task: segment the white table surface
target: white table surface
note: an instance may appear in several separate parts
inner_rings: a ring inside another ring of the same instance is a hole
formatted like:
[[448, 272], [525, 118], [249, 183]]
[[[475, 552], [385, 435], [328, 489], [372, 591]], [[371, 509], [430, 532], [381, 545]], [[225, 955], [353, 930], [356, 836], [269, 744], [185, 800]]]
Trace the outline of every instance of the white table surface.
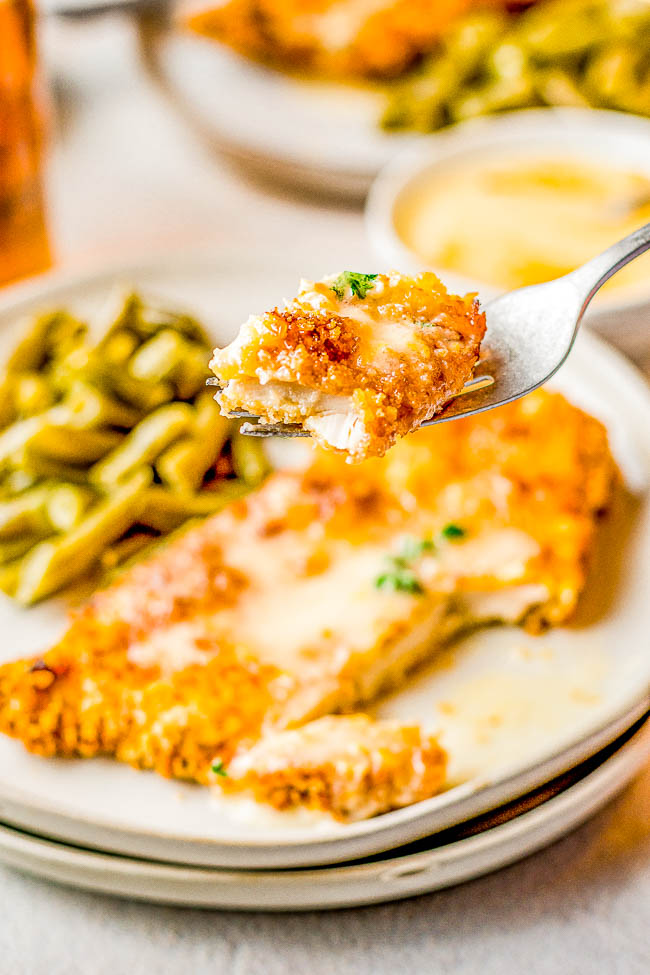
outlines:
[[[424, 975], [429, 972], [456, 975], [647, 975], [650, 971], [650, 767], [630, 788], [579, 831], [522, 863], [453, 890], [385, 906], [318, 914], [251, 915], [159, 907], [77, 892], [0, 868], [0, 975], [277, 975]], [[296, 198], [252, 182], [215, 157], [138, 68], [134, 34], [127, 21], [115, 16], [82, 24], [46, 24], [45, 47], [56, 82], [58, 113], [50, 175], [52, 226], [60, 264], [75, 267], [179, 248], [220, 247], [281, 248], [298, 259], [307, 248], [328, 270], [370, 261], [359, 210]]]

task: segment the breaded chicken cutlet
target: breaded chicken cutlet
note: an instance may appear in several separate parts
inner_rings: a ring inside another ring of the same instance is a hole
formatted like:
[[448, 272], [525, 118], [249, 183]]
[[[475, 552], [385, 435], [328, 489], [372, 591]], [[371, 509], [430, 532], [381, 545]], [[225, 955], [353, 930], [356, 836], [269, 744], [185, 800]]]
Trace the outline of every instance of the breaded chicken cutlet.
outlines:
[[412, 65], [420, 55], [429, 51], [435, 42], [454, 21], [472, 9], [503, 4], [499, 0], [343, 0], [226, 0], [196, 11], [196, 4], [188, 5], [195, 11], [187, 16], [186, 22], [196, 32], [226, 44], [245, 56], [287, 69], [301, 69], [329, 76], [346, 77], [395, 77]]
[[384, 454], [394, 443], [442, 410], [472, 376], [485, 330], [485, 319], [474, 296], [451, 296], [433, 273], [426, 272], [410, 277], [394, 272], [387, 275], [346, 272], [317, 282], [302, 282], [297, 296], [280, 309], [249, 317], [232, 343], [215, 351], [210, 366], [220, 387], [216, 398], [224, 414], [252, 413], [263, 424], [289, 424], [310, 434], [320, 445], [343, 451], [354, 461]]
[[[539, 391], [505, 407], [417, 432], [399, 443], [386, 457], [350, 467], [336, 454], [320, 453], [306, 470], [274, 473], [260, 489], [188, 532], [91, 599], [56, 646], [39, 657], [0, 666], [0, 729], [40, 755], [82, 756], [105, 755], [170, 776], [206, 784], [222, 780], [210, 767], [216, 756], [244, 787], [280, 806], [303, 802], [347, 819], [422, 798], [440, 788], [442, 757], [434, 744], [404, 728], [355, 725], [355, 739], [389, 749], [391, 761], [358, 765], [336, 735], [322, 734], [323, 726], [307, 724], [334, 712], [352, 712], [404, 681], [405, 674], [456, 633], [488, 621], [516, 622], [533, 629], [569, 619], [583, 587], [598, 514], [607, 506], [616, 472], [602, 425], [555, 394]], [[355, 798], [348, 786], [358, 769], [365, 786]], [[420, 776], [412, 770], [421, 760], [425, 766]]]

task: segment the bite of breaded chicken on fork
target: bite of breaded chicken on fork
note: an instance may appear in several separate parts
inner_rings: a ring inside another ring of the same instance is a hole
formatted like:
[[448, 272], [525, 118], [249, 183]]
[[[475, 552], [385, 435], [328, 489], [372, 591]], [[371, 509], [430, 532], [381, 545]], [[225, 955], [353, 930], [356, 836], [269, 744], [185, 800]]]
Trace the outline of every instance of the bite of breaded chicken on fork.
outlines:
[[295, 299], [262, 315], [251, 315], [229, 346], [215, 350], [210, 366], [220, 387], [216, 398], [224, 414], [247, 412], [259, 418], [261, 424], [286, 424], [309, 433], [320, 445], [343, 451], [353, 461], [384, 454], [395, 442], [441, 411], [472, 376], [485, 330], [485, 319], [474, 296], [452, 296], [433, 273], [424, 272], [412, 277], [393, 272], [387, 275], [346, 272], [315, 282], [303, 281]]

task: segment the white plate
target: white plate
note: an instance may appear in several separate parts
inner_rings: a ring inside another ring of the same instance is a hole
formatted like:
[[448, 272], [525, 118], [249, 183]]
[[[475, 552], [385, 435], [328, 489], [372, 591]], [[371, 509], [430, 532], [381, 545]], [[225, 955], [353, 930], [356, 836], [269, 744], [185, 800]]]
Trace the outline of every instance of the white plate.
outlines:
[[[650, 396], [643, 380], [619, 355], [585, 332], [556, 383], [604, 419], [610, 429], [613, 448], [630, 486], [639, 494], [610, 519], [603, 536], [606, 549], [575, 625], [532, 638], [516, 628], [489, 629], [462, 642], [377, 708], [380, 714], [399, 715], [440, 728], [451, 757], [451, 774], [460, 784], [430, 800], [368, 821], [342, 826], [321, 815], [272, 813], [244, 800], [213, 798], [206, 789], [176, 783], [105, 760], [83, 761], [44, 760], [27, 754], [17, 742], [0, 739], [0, 819], [37, 832], [112, 851], [184, 863], [228, 867], [262, 868], [312, 865], [355, 858], [396, 847], [489, 810], [523, 794], [588, 757], [625, 730], [648, 706], [650, 682], [650, 601], [650, 505], [644, 493], [650, 473]], [[223, 258], [183, 259], [80, 277], [54, 274], [7, 291], [0, 302], [0, 329], [7, 346], [16, 336], [21, 314], [63, 302], [83, 313], [103, 303], [114, 282], [120, 278], [198, 312], [221, 342], [227, 341], [244, 315], [294, 291], [299, 269], [277, 263], [260, 265], [231, 255]], [[52, 602], [25, 613], [4, 598], [0, 603], [1, 657], [6, 659], [43, 650], [63, 629], [62, 605]]]
[[362, 197], [379, 171], [399, 149], [419, 141], [417, 136], [385, 133], [377, 126], [384, 101], [379, 89], [292, 77], [247, 60], [219, 44], [197, 36], [171, 33], [160, 38], [153, 50], [158, 70], [172, 92], [180, 98], [185, 108], [217, 142], [222, 150], [257, 167], [269, 176], [310, 188], [353, 197]]
[[415, 854], [403, 851], [365, 863], [309, 870], [252, 872], [181, 867], [91, 852], [48, 841], [0, 825], [0, 861], [15, 868], [57, 882], [88, 890], [148, 901], [189, 906], [249, 910], [307, 910], [357, 906], [408, 897], [448, 887], [496, 870], [543, 848], [578, 826], [616, 795], [644, 765], [650, 755], [650, 727], [648, 723], [600, 765], [573, 784], [538, 805], [505, 821], [495, 816], [498, 825], [482, 824], [483, 830], [432, 848], [425, 846]]

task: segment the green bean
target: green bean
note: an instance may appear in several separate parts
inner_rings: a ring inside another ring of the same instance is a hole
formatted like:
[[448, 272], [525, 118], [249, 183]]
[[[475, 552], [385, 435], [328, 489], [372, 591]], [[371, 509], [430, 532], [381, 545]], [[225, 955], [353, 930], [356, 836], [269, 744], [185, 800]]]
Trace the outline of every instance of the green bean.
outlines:
[[548, 70], [538, 69], [533, 75], [535, 89], [543, 102], [550, 106], [564, 106], [589, 107], [590, 102], [583, 94], [574, 79], [569, 72], [557, 68]]
[[[626, 44], [616, 44], [604, 48], [591, 62], [585, 74], [585, 86], [592, 94], [593, 100], [606, 107], [646, 114], [650, 113], [650, 74], [644, 86], [638, 80], [642, 74], [643, 51], [634, 51]], [[650, 45], [646, 57], [650, 54]], [[650, 24], [648, 30], [650, 35]]]
[[138, 517], [139, 510], [151, 481], [152, 473], [150, 467], [139, 470], [116, 488], [111, 497], [95, 506], [83, 521], [65, 536], [55, 540], [42, 542], [33, 549], [23, 562], [15, 597], [22, 605], [29, 605], [46, 597], [67, 585], [98, 562], [102, 552], [125, 532]]
[[481, 11], [469, 15], [450, 28], [443, 38], [443, 57], [449, 60], [465, 78], [470, 77], [481, 65], [487, 53], [503, 36], [507, 28], [508, 19], [501, 11]]
[[124, 328], [119, 328], [110, 335], [102, 346], [102, 354], [114, 364], [125, 364], [140, 345], [139, 337], [135, 333], [128, 329]]
[[142, 411], [127, 405], [81, 379], [77, 379], [71, 384], [67, 395], [64, 400], [64, 404], [71, 413], [75, 427], [113, 427], [130, 428], [136, 425], [142, 417]]
[[87, 326], [64, 310], [58, 310], [39, 316], [15, 348], [7, 363], [6, 367], [9, 372], [39, 371], [53, 359], [63, 356], [74, 346], [83, 340], [87, 330]]
[[232, 501], [243, 496], [249, 489], [241, 481], [222, 481], [218, 487], [193, 494], [172, 493], [159, 486], [152, 486], [147, 492], [139, 519], [145, 525], [164, 534], [176, 529], [188, 519], [207, 516], [220, 510]]
[[38, 373], [29, 372], [15, 374], [13, 378], [13, 392], [14, 408], [17, 414], [26, 417], [43, 412], [53, 404], [55, 396], [54, 391], [47, 379]]
[[44, 533], [38, 536], [25, 533], [18, 537], [0, 542], [0, 566], [20, 558], [42, 541], [47, 533]]
[[32, 535], [41, 538], [55, 531], [67, 531], [80, 521], [83, 514], [91, 502], [96, 499], [96, 495], [90, 489], [72, 484], [52, 484], [44, 483], [0, 503], [0, 539], [10, 539], [18, 535]]
[[135, 555], [142, 556], [147, 549], [154, 546], [158, 540], [158, 536], [142, 532], [138, 532], [119, 540], [105, 550], [101, 556], [101, 565], [104, 570], [109, 572], [133, 559]]
[[532, 76], [504, 81], [499, 80], [486, 84], [465, 96], [453, 100], [449, 108], [451, 118], [455, 121], [467, 120], [485, 114], [521, 108], [535, 103], [535, 94]]
[[77, 428], [66, 425], [45, 425], [30, 438], [29, 446], [40, 454], [73, 465], [87, 465], [99, 460], [118, 448], [125, 438], [124, 434], [111, 430]]
[[0, 430], [5, 428], [17, 418], [16, 414], [13, 387], [13, 383], [10, 376], [0, 386]]
[[49, 523], [54, 530], [60, 532], [67, 532], [79, 524], [90, 506], [97, 500], [97, 495], [90, 489], [79, 485], [71, 484], [58, 484], [50, 487], [46, 495], [45, 509]]
[[[0, 477], [0, 497], [12, 497], [23, 492], [34, 486], [39, 477], [23, 469], [9, 469], [4, 472], [4, 476]], [[18, 467], [20, 468], [24, 452], [22, 450], [17, 457]]]
[[0, 568], [0, 590], [9, 596], [14, 596], [20, 574], [22, 563], [20, 558], [1, 567]]
[[106, 360], [102, 360], [96, 355], [88, 366], [87, 373], [78, 378], [86, 378], [102, 389], [112, 390], [122, 400], [133, 407], [146, 411], [150, 411], [172, 400], [174, 396], [174, 387], [168, 383], [153, 384], [135, 379], [123, 366]]
[[23, 448], [50, 422], [47, 414], [40, 415], [16, 421], [0, 433], [0, 464], [4, 464], [10, 457]]
[[136, 328], [143, 341], [163, 329], [172, 329], [182, 335], [191, 342], [197, 343], [207, 350], [211, 349], [211, 344], [204, 330], [197, 320], [188, 314], [171, 311], [153, 302], [146, 302], [141, 301], [136, 318]]
[[536, 59], [554, 65], [562, 59], [575, 58], [588, 53], [593, 46], [606, 41], [610, 30], [609, 6], [601, 0], [574, 0], [570, 4], [564, 0], [555, 0], [555, 2], [545, 3], [525, 13], [519, 21], [517, 36]]
[[156, 383], [172, 379], [182, 361], [185, 348], [187, 344], [179, 333], [168, 329], [164, 329], [142, 344], [138, 350], [132, 357], [129, 364], [129, 372], [137, 379]]
[[188, 399], [194, 395], [204, 386], [207, 375], [207, 355], [205, 349], [189, 342], [176, 332], [169, 329], [163, 329], [142, 345], [132, 358], [130, 364], [130, 372], [135, 378], [152, 382], [172, 382], [175, 387], [177, 395], [182, 399]]
[[90, 470], [90, 481], [106, 488], [114, 485], [142, 464], [150, 464], [172, 443], [191, 429], [194, 411], [187, 403], [174, 403], [161, 407], [141, 421], [124, 439], [120, 445]]
[[252, 487], [258, 485], [264, 478], [269, 470], [269, 465], [261, 444], [257, 438], [246, 436], [237, 431], [232, 436], [231, 444], [233, 468], [237, 476], [243, 479], [246, 484]]
[[25, 491], [16, 497], [0, 502], [0, 539], [6, 539], [21, 533], [43, 535], [49, 533], [51, 525], [46, 513], [46, 505], [49, 487], [41, 485]]
[[219, 408], [210, 393], [204, 392], [197, 402], [193, 435], [183, 439], [169, 447], [156, 461], [156, 470], [163, 482], [175, 491], [190, 493], [198, 490], [207, 471], [214, 465], [222, 450], [231, 428], [231, 422], [220, 414]]
[[75, 382], [81, 381], [91, 385], [108, 395], [112, 394], [131, 408], [135, 408], [142, 412], [150, 410], [171, 400], [174, 395], [173, 385], [167, 383], [153, 384], [135, 379], [125, 367], [125, 363], [112, 360], [100, 349], [95, 350], [84, 346], [76, 349], [68, 356], [56, 364], [51, 374], [57, 389], [64, 393], [68, 391]]
[[30, 478], [38, 480], [45, 479], [81, 484], [87, 483], [88, 477], [88, 467], [69, 464], [57, 459], [43, 455], [34, 450], [30, 445], [11, 456], [10, 461], [17, 470], [10, 472], [9, 476]]

